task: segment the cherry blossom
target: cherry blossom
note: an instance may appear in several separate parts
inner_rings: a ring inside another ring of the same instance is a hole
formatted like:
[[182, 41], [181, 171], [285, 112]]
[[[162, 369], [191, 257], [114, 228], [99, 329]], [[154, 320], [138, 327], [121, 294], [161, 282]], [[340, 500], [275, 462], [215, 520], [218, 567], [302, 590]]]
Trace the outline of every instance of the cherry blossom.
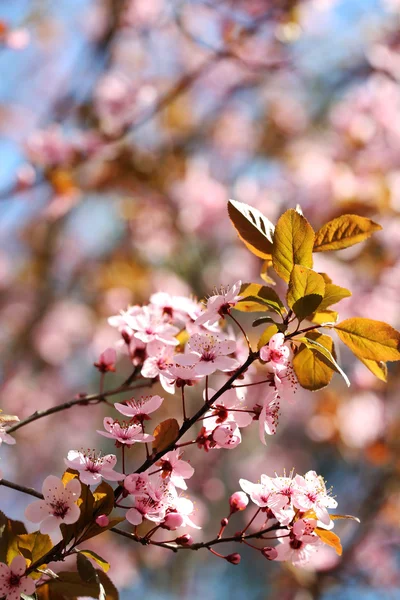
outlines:
[[127, 491], [133, 496], [140, 495], [144, 495], [147, 493], [146, 491], [149, 484], [149, 478], [147, 474], [143, 473], [139, 474], [135, 473], [127, 476], [124, 481], [124, 486]]
[[234, 307], [241, 298], [242, 297], [238, 295], [240, 291], [242, 283], [241, 281], [237, 281], [229, 290], [229, 287], [226, 291], [222, 289], [220, 294], [212, 295], [207, 301], [207, 305], [205, 311], [197, 318], [195, 322], [197, 325], [204, 324], [213, 324], [226, 314], [230, 309]]
[[26, 568], [26, 561], [24, 557], [20, 555], [14, 557], [9, 567], [4, 563], [0, 563], [0, 597], [5, 598], [5, 600], [19, 600], [22, 593], [29, 595], [34, 594], [36, 588], [35, 583], [30, 577], [25, 576]]
[[128, 447], [132, 446], [134, 443], [139, 442], [143, 443], [155, 440], [152, 435], [144, 433], [140, 424], [136, 423], [131, 424], [126, 422], [121, 422], [110, 417], [104, 417], [103, 424], [106, 431], [97, 430], [97, 433], [106, 437], [116, 440], [117, 447], [124, 445]]
[[103, 373], [108, 372], [115, 372], [115, 366], [117, 355], [115, 349], [111, 348], [107, 348], [104, 352], [101, 353], [98, 362], [94, 363], [94, 365], [99, 371]]
[[243, 492], [238, 491], [231, 495], [229, 501], [231, 512], [232, 513], [243, 510], [247, 507], [249, 500], [247, 495]]
[[116, 456], [111, 454], [103, 456], [100, 454], [96, 455], [94, 451], [82, 452], [72, 450], [68, 452], [67, 459], [64, 459], [65, 464], [70, 468], [79, 471], [81, 482], [87, 485], [92, 485], [100, 483], [103, 478], [110, 481], [119, 481], [124, 479], [124, 475], [113, 470], [116, 464], [117, 460]]
[[155, 309], [149, 306], [144, 306], [136, 314], [127, 316], [126, 319], [127, 324], [134, 332], [134, 337], [147, 344], [152, 341], [157, 340], [169, 345], [175, 346], [179, 344], [175, 336], [179, 333], [179, 329], [165, 320], [161, 311]]
[[140, 401], [133, 398], [124, 404], [120, 403], [115, 403], [114, 406], [120, 413], [131, 418], [134, 422], [141, 423], [145, 420], [151, 419], [148, 415], [157, 410], [165, 399], [157, 395], [152, 395], [154, 396], [141, 397]]
[[81, 484], [77, 478], [72, 479], [64, 485], [63, 481], [56, 476], [50, 475], [44, 480], [42, 490], [44, 500], [38, 500], [32, 503], [26, 508], [25, 513], [26, 518], [35, 523], [41, 523], [40, 528], [41, 533], [45, 534], [49, 534], [58, 529], [55, 533], [53, 537], [62, 536], [58, 526], [62, 523], [69, 524], [75, 523], [79, 518], [80, 514], [80, 510], [76, 503], [79, 497], [81, 489]]
[[178, 387], [182, 387], [186, 385], [191, 386], [195, 385], [202, 376], [198, 371], [197, 365], [188, 365], [172, 364], [168, 369], [166, 376], [170, 377], [172, 382]]
[[320, 521], [325, 525], [329, 525], [331, 521], [327, 508], [337, 508], [337, 501], [329, 495], [326, 489], [325, 483], [322, 477], [317, 475], [316, 471], [309, 471], [304, 476], [296, 475], [294, 479], [295, 485], [293, 496], [293, 505], [303, 511], [313, 510]]
[[278, 423], [280, 406], [276, 392], [272, 390], [264, 397], [260, 400], [261, 404], [257, 401], [253, 408], [259, 423], [259, 436], [262, 443], [266, 446], [265, 434], [270, 435], [275, 435]]
[[277, 536], [279, 543], [275, 548], [277, 554], [274, 560], [279, 561], [291, 561], [294, 566], [302, 566], [308, 562], [311, 556], [317, 549], [323, 545], [318, 536], [313, 533], [317, 523], [314, 519], [299, 519], [293, 526], [289, 536]]
[[[253, 420], [253, 416], [246, 409], [244, 402], [243, 394], [234, 389], [231, 389], [223, 393], [212, 406], [210, 410], [206, 415], [208, 422], [208, 427], [217, 426], [226, 421], [235, 422], [238, 427], [247, 427]], [[213, 388], [208, 388], [208, 398], [211, 398], [216, 392]]]
[[199, 375], [203, 376], [213, 374], [216, 370], [227, 371], [232, 371], [239, 366], [238, 360], [226, 356], [236, 351], [236, 342], [234, 341], [211, 334], [202, 335], [200, 334], [193, 334], [189, 340], [188, 345], [191, 351], [185, 354], [175, 356], [175, 360], [178, 364], [186, 366], [196, 366], [196, 370]]
[[0, 426], [0, 446], [3, 442], [10, 445], [14, 445], [16, 442], [16, 441], [11, 435], [7, 433], [6, 428]]
[[162, 478], [168, 478], [174, 486], [186, 490], [187, 486], [185, 480], [190, 478], [194, 473], [194, 468], [186, 461], [181, 460], [182, 453], [178, 450], [174, 450], [165, 454], [159, 462], [155, 463], [162, 468]]
[[286, 368], [289, 362], [291, 352], [288, 346], [285, 345], [285, 338], [283, 333], [277, 333], [272, 336], [267, 345], [263, 346], [260, 350], [260, 358], [271, 365], [275, 372], [278, 372]]
[[158, 378], [163, 388], [169, 393], [174, 393], [175, 390], [172, 375], [168, 375], [168, 368], [173, 365], [175, 353], [173, 346], [157, 341], [152, 341], [147, 346], [147, 357], [144, 362], [141, 372], [143, 377], [152, 378], [160, 377]]

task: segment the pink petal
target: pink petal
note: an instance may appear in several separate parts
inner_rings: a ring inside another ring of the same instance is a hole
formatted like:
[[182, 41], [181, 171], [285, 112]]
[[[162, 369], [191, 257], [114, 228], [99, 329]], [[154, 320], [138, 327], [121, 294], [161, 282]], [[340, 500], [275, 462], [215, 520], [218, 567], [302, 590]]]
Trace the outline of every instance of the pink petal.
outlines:
[[36, 523], [40, 522], [44, 519], [49, 516], [50, 512], [48, 506], [44, 500], [38, 500], [30, 504], [29, 504], [25, 510], [25, 517], [30, 521]]
[[81, 485], [78, 479], [76, 478], [75, 478], [71, 480], [66, 484], [65, 489], [69, 492], [74, 496], [79, 497], [81, 490]]
[[94, 485], [100, 483], [102, 479], [102, 475], [99, 473], [93, 473], [88, 471], [85, 471], [81, 472], [80, 477], [81, 482], [87, 485]]
[[101, 474], [104, 479], [111, 481], [119, 481], [124, 479], [125, 475], [121, 473], [119, 473], [110, 469], [103, 469]]
[[19, 555], [15, 557], [11, 563], [10, 568], [13, 573], [17, 575], [21, 576], [25, 573], [26, 569], [26, 562], [24, 557], [20, 555]]
[[154, 395], [146, 402], [145, 407], [146, 414], [152, 413], [160, 407], [164, 400], [164, 398], [163, 398], [158, 395]]
[[239, 363], [236, 359], [227, 357], [223, 356], [225, 357], [219, 356], [214, 362], [215, 365], [218, 370], [225, 371], [232, 371], [237, 368], [239, 367]]
[[59, 498], [64, 492], [64, 485], [61, 479], [55, 476], [51, 475], [44, 480], [42, 488], [42, 492], [46, 501], [53, 502], [55, 498]]
[[32, 595], [35, 591], [36, 587], [35, 582], [29, 577], [25, 577], [21, 582], [19, 588], [20, 586], [20, 591], [28, 595]]
[[41, 523], [40, 528], [40, 532], [44, 534], [49, 534], [56, 530], [59, 526], [62, 521], [59, 517], [55, 517], [54, 515], [50, 515]]
[[63, 522], [67, 524], [72, 524], [76, 522], [79, 519], [80, 515], [80, 509], [75, 503], [71, 505], [70, 506], [68, 512], [65, 517], [64, 516]]
[[132, 508], [128, 510], [126, 514], [126, 518], [130, 523], [134, 525], [138, 525], [142, 523], [143, 519], [142, 515], [136, 508]]

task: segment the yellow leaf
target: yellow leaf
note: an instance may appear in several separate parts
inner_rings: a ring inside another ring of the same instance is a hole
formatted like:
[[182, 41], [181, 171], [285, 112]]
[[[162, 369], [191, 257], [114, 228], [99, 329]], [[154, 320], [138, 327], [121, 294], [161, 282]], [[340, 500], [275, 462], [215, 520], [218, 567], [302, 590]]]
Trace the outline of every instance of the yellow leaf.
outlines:
[[268, 326], [264, 331], [259, 340], [257, 345], [258, 349], [259, 350], [268, 343], [272, 336], [276, 334], [279, 330], [278, 326], [274, 324], [275, 325]]
[[382, 381], [387, 382], [387, 375], [388, 371], [386, 362], [380, 361], [376, 361], [364, 358], [355, 353], [354, 353], [357, 357], [376, 377]]
[[239, 237], [250, 251], [258, 257], [266, 259], [270, 259], [271, 257], [274, 228], [273, 224], [258, 210], [244, 203], [238, 202], [233, 200], [229, 200], [228, 205], [228, 213], [233, 225], [235, 228]]
[[348, 319], [336, 325], [335, 328], [339, 337], [354, 353], [358, 357], [375, 361], [395, 361], [400, 360], [400, 333], [389, 325], [383, 322], [370, 319], [356, 317]]
[[335, 549], [336, 553], [340, 556], [342, 555], [342, 548], [341, 544], [340, 539], [336, 534], [331, 531], [329, 531], [318, 527], [314, 530], [323, 543]]
[[154, 430], [153, 435], [155, 438], [152, 445], [154, 451], [158, 452], [167, 448], [170, 444], [176, 440], [179, 432], [179, 425], [176, 419], [170, 418], [160, 423]]
[[321, 311], [319, 310], [313, 314], [309, 319], [313, 323], [321, 325], [326, 324], [335, 324], [338, 319], [338, 312], [331, 310], [327, 310]]
[[352, 295], [350, 291], [345, 288], [336, 285], [328, 282], [325, 286], [325, 292], [324, 297], [318, 309], [319, 311], [323, 311], [332, 305], [337, 303], [341, 300]]
[[367, 218], [356, 215], [349, 214], [340, 216], [327, 223], [316, 233], [314, 247], [314, 252], [326, 251], [343, 249], [365, 240], [374, 232], [383, 229], [380, 225]]
[[320, 305], [325, 293], [325, 283], [323, 277], [314, 271], [302, 266], [294, 265], [290, 278], [287, 296], [288, 306], [293, 310], [297, 317], [301, 320], [315, 312]]
[[[309, 332], [305, 337], [301, 337], [300, 339], [303, 344], [309, 349], [314, 352], [318, 354], [321, 361], [338, 373], [342, 376], [346, 383], [349, 388], [350, 382], [347, 376], [336, 361], [335, 357], [333, 355], [333, 348], [331, 353], [323, 344], [321, 344], [317, 337], [319, 335], [314, 332]], [[297, 340], [300, 338], [295, 338]]]
[[110, 564], [104, 559], [93, 551], [91, 550], [80, 550], [79, 552], [85, 556], [93, 560], [106, 572], [110, 569]]
[[[308, 348], [305, 344], [301, 344], [298, 352], [294, 355], [293, 362], [293, 367], [299, 383], [302, 387], [311, 391], [315, 391], [327, 386], [330, 382], [333, 376], [334, 370], [319, 353]], [[334, 349], [332, 337], [315, 332], [311, 332], [307, 335], [320, 343], [323, 346], [332, 354]]]
[[233, 307], [237, 310], [244, 312], [260, 312], [272, 310], [280, 315], [286, 312], [286, 310], [282, 302], [277, 294], [272, 288], [254, 283], [245, 283], [241, 285], [240, 296], [243, 298]]
[[295, 264], [307, 267], [311, 269], [313, 265], [312, 254], [315, 234], [311, 226], [305, 218], [293, 209], [290, 209], [283, 214], [278, 221], [275, 230], [272, 254], [273, 266], [277, 274], [288, 283], [291, 273]]
[[272, 259], [266, 259], [263, 264], [262, 267], [260, 275], [261, 279], [266, 283], [270, 285], [276, 285], [276, 282], [268, 275], [268, 271], [272, 266]]
[[331, 520], [353, 520], [359, 523], [360, 523], [360, 519], [357, 517], [350, 515], [340, 515], [336, 514], [334, 515], [330, 515]]

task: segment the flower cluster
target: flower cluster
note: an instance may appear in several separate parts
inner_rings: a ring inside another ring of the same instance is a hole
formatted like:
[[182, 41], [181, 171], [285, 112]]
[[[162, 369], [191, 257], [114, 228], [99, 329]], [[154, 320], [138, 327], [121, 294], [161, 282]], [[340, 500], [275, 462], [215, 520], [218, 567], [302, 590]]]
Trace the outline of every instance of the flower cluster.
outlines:
[[242, 489], [265, 516], [261, 530], [276, 525], [275, 534], [279, 544], [274, 547], [266, 547], [262, 549], [264, 556], [270, 560], [289, 561], [300, 566], [308, 562], [310, 557], [323, 543], [317, 532], [330, 529], [334, 526], [327, 508], [337, 508], [337, 503], [326, 488], [323, 478], [314, 471], [309, 471], [304, 476], [291, 474], [287, 476], [272, 478], [262, 473], [260, 481], [256, 484], [242, 478], [239, 483]]

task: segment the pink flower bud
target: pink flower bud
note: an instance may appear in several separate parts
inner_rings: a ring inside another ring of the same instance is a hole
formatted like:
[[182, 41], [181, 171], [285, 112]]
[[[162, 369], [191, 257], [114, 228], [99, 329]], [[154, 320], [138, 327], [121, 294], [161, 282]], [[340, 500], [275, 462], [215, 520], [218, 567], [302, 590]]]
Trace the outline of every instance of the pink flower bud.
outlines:
[[275, 560], [278, 555], [276, 548], [272, 547], [263, 547], [261, 551], [262, 555], [269, 560]]
[[115, 349], [111, 348], [107, 348], [105, 351], [100, 354], [99, 361], [93, 364], [100, 372], [105, 373], [111, 371], [115, 371], [115, 365], [117, 358]]
[[180, 545], [185, 546], [189, 546], [193, 544], [193, 538], [189, 534], [185, 534], [181, 536], [177, 538], [176, 538], [175, 542]]
[[172, 512], [172, 513], [167, 514], [162, 525], [163, 528], [174, 531], [175, 530], [182, 526], [182, 525], [184, 521], [182, 516], [178, 513], [176, 513]]
[[109, 519], [107, 515], [103, 514], [97, 517], [95, 521], [97, 525], [101, 527], [105, 527], [109, 525]]
[[227, 526], [229, 521], [228, 520], [227, 518], [223, 518], [222, 520], [221, 518], [221, 527], [225, 527]]
[[229, 500], [231, 511], [233, 514], [235, 512], [244, 510], [247, 506], [249, 501], [248, 497], [244, 492], [238, 491], [231, 495], [230, 499]]
[[234, 553], [225, 557], [225, 558], [228, 562], [232, 564], [237, 565], [240, 563], [241, 559], [241, 558], [240, 554], [236, 553]]

